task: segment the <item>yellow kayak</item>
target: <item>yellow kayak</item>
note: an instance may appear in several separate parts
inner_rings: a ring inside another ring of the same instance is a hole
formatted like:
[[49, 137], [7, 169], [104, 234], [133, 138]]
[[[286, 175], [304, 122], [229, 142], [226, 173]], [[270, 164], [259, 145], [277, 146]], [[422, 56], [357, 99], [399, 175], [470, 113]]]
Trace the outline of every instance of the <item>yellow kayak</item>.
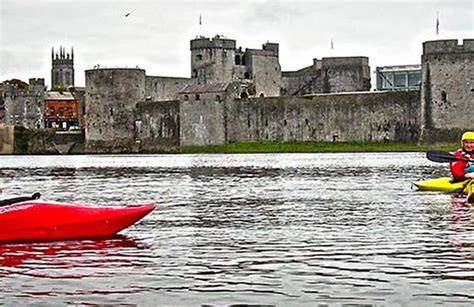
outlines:
[[442, 192], [451, 193], [456, 191], [464, 187], [464, 193], [468, 194], [468, 190], [473, 190], [472, 183], [468, 183], [469, 179], [461, 182], [457, 182], [453, 183], [452, 178], [448, 177], [442, 177], [440, 178], [423, 180], [411, 183], [419, 190], [424, 191], [438, 191]]
[[465, 190], [464, 191], [467, 196], [467, 202], [473, 204], [474, 204], [474, 180], [470, 180], [470, 181], [466, 186]]

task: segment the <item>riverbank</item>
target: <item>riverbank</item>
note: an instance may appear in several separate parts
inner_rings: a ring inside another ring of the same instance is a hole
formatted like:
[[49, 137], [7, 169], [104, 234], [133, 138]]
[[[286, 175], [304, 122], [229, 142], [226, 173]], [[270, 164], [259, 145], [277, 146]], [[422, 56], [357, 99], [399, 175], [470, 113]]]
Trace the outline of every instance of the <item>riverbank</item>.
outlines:
[[326, 153], [349, 152], [424, 152], [432, 150], [449, 151], [453, 151], [458, 148], [458, 144], [413, 144], [389, 142], [388, 143], [374, 142], [261, 142], [259, 143], [233, 143], [221, 145], [199, 146], [187, 147], [181, 148], [180, 153]]

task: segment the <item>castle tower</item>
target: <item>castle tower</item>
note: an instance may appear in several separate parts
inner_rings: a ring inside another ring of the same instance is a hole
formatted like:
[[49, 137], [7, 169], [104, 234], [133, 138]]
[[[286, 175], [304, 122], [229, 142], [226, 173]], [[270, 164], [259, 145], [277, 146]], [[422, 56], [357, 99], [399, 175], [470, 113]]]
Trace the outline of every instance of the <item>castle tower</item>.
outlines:
[[145, 100], [145, 92], [146, 74], [145, 70], [130, 68], [100, 68], [100, 69], [85, 70], [85, 81], [86, 85], [85, 94], [85, 127], [86, 149], [95, 152], [119, 152], [129, 150], [135, 145], [135, 124], [136, 104]]
[[63, 87], [74, 86], [74, 55], [72, 47], [71, 52], [67, 53], [64, 47], [60, 46], [59, 51], [55, 53], [54, 47], [52, 50], [52, 58], [51, 81], [51, 87]]
[[196, 82], [202, 84], [211, 83], [227, 83], [232, 81], [232, 76], [235, 57], [236, 41], [231, 39], [227, 39], [217, 35], [213, 39], [202, 37], [192, 40], [191, 41], [191, 78], [198, 81]]
[[423, 43], [422, 66], [421, 107], [421, 115], [422, 119], [420, 141], [425, 142], [448, 142], [459, 139], [463, 131], [474, 129], [474, 112], [472, 108], [474, 100], [474, 39], [464, 39], [462, 44], [458, 44], [458, 40], [447, 40], [427, 41]]

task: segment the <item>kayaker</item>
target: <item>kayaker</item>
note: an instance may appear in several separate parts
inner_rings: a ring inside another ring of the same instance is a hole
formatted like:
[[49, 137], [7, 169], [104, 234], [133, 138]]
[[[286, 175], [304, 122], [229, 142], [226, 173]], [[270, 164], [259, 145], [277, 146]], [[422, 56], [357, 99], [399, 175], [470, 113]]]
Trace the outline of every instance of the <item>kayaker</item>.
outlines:
[[[463, 181], [467, 179], [474, 179], [474, 164], [463, 160], [458, 160], [450, 163], [450, 168], [452, 176], [455, 182]], [[469, 131], [462, 134], [461, 140], [462, 148], [453, 153], [455, 157], [469, 159], [474, 159], [474, 132]]]

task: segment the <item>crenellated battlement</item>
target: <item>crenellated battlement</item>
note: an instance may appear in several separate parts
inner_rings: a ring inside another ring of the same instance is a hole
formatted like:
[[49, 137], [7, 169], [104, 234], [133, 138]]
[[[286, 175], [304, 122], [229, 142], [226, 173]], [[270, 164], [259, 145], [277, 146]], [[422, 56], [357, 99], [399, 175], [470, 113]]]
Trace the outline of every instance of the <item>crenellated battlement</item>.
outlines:
[[267, 42], [267, 43], [262, 45], [262, 50], [269, 51], [273, 53], [273, 55], [278, 56], [279, 52], [279, 44], [277, 43], [273, 43]]
[[470, 52], [474, 52], [474, 39], [464, 39], [462, 44], [458, 44], [458, 40], [445, 40], [427, 41], [423, 43], [423, 54], [449, 53], [457, 53]]
[[43, 78], [30, 78], [29, 81], [29, 85], [32, 86], [45, 86], [45, 79]]
[[228, 39], [218, 35], [217, 35], [213, 38], [199, 37], [199, 38], [192, 40], [191, 41], [191, 50], [196, 49], [218, 48], [225, 49], [236, 49], [236, 41], [231, 39]]
[[365, 57], [362, 56], [358, 57], [326, 57], [322, 58], [322, 67], [328, 67], [347, 66], [368, 66], [369, 61], [368, 57]]

